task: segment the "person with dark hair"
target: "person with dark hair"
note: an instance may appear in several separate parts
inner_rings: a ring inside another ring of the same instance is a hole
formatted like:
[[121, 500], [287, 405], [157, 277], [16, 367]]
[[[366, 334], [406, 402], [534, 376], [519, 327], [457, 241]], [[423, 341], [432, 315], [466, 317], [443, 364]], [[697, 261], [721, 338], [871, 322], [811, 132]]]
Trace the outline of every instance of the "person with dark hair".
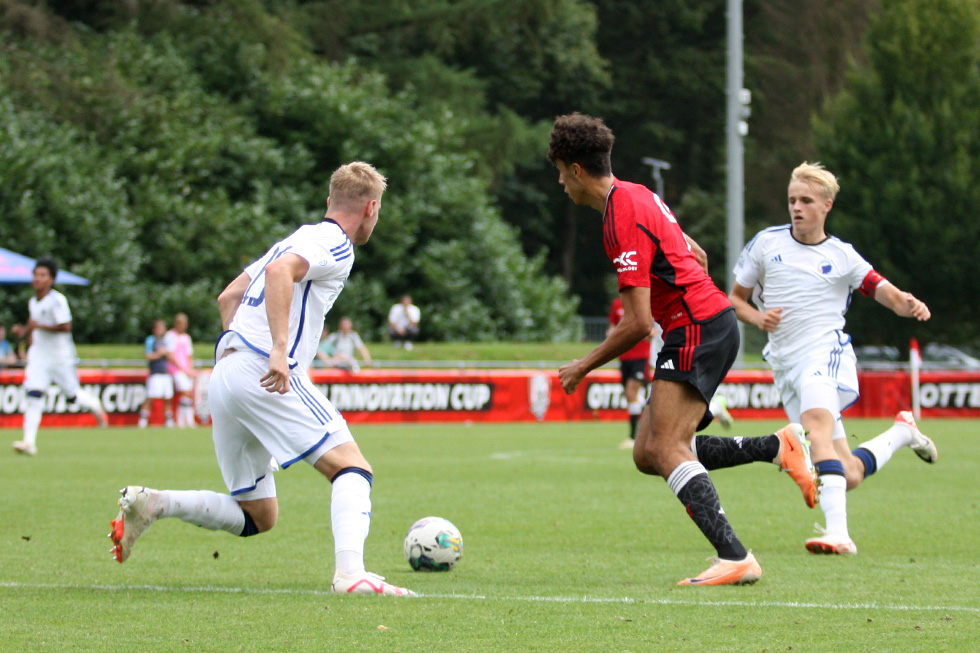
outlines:
[[413, 350], [412, 342], [418, 337], [421, 312], [418, 306], [414, 305], [410, 294], [404, 294], [399, 301], [391, 307], [388, 318], [389, 328], [389, 335], [396, 347], [404, 346], [405, 350]]
[[92, 413], [101, 427], [108, 423], [106, 414], [98, 397], [81, 388], [76, 371], [77, 356], [72, 336], [72, 317], [67, 298], [53, 287], [58, 271], [58, 265], [52, 258], [42, 257], [36, 261], [31, 284], [36, 294], [29, 301], [30, 320], [24, 325], [16, 324], [11, 328], [14, 335], [28, 340], [30, 344], [27, 355], [24, 384], [27, 396], [24, 417], [24, 438], [13, 443], [14, 451], [31, 456], [37, 453], [36, 441], [38, 429], [42, 419], [46, 393], [51, 384], [57, 385], [69, 401]]
[[166, 427], [174, 427], [174, 421], [172, 401], [174, 395], [174, 380], [168, 369], [168, 362], [171, 354], [166, 345], [165, 338], [167, 329], [164, 320], [156, 320], [153, 324], [152, 333], [145, 339], [144, 348], [149, 370], [146, 386], [146, 398], [140, 410], [138, 424], [139, 428], [145, 428], [148, 424], [153, 403], [159, 400], [163, 405]]
[[[705, 465], [700, 462], [692, 449], [694, 434], [713, 420], [707, 405], [737, 356], [739, 337], [735, 312], [725, 293], [718, 289], [705, 271], [706, 261], [695, 256], [695, 244], [684, 234], [664, 200], [644, 186], [620, 180], [612, 175], [611, 158], [614, 134], [599, 118], [576, 113], [557, 117], [551, 135], [548, 157], [559, 171], [559, 182], [575, 204], [589, 206], [602, 213], [603, 248], [616, 270], [624, 316], [600, 345], [580, 360], [573, 361], [559, 368], [559, 378], [565, 393], [572, 394], [586, 374], [629, 350], [649, 335], [655, 321], [662, 327], [664, 344], [657, 356], [648, 401], [639, 420], [633, 452], [634, 465], [643, 473], [662, 476], [717, 553], [709, 569], [694, 577], [681, 580], [680, 585], [722, 585], [755, 583], [763, 572], [754, 555], [744, 547], [729, 523]], [[802, 427], [792, 424], [763, 439], [771, 449], [771, 459], [789, 470], [806, 495], [815, 493], [812, 468], [808, 459]]]

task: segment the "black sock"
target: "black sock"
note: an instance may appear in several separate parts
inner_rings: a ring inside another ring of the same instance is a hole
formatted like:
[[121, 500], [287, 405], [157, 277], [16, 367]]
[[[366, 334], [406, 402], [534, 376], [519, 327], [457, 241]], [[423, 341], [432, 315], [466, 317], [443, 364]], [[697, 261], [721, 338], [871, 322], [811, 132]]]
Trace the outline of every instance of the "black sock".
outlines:
[[721, 506], [719, 497], [707, 473], [695, 473], [675, 494], [685, 506], [689, 515], [716, 550], [718, 557], [727, 560], [742, 560], [747, 556], [747, 552], [732, 528]]
[[694, 438], [697, 459], [708, 470], [712, 470], [742, 465], [754, 462], [772, 462], [779, 454], [780, 442], [778, 436], [772, 435], [757, 437], [728, 437], [704, 435], [699, 435]]
[[630, 438], [635, 440], [636, 436], [636, 430], [638, 422], [639, 415], [629, 415], [630, 427]]

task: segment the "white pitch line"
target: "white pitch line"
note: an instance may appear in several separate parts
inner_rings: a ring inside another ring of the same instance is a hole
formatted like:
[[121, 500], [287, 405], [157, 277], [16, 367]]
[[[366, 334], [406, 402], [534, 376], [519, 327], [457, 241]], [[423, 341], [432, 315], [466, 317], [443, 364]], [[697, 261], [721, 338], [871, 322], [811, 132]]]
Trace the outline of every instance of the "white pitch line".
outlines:
[[[857, 603], [845, 604], [786, 601], [746, 601], [728, 600], [718, 601], [691, 599], [634, 598], [630, 597], [609, 598], [586, 596], [498, 596], [451, 594], [420, 594], [420, 598], [449, 599], [479, 601], [506, 601], [599, 604], [647, 604], [710, 607], [766, 608], [824, 609], [831, 610], [935, 611], [980, 613], [980, 607], [947, 605], [911, 605], [880, 603]], [[231, 594], [332, 596], [332, 592], [328, 590], [284, 588], [253, 588], [210, 586], [168, 586], [146, 585], [65, 584], [25, 583], [10, 581], [0, 581], [0, 588], [76, 590], [172, 592]]]

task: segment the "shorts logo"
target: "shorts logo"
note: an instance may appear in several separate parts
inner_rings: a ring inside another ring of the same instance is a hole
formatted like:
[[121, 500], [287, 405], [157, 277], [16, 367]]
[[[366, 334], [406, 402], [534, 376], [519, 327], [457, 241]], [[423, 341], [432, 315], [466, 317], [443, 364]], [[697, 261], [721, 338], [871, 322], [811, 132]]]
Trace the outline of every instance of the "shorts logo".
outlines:
[[613, 261], [614, 266], [617, 266], [617, 272], [621, 273], [625, 271], [637, 270], [637, 263], [633, 259], [637, 252], [635, 251], [629, 251], [623, 252], [617, 257]]
[[675, 370], [675, 368], [674, 364], [672, 360], [668, 359], [664, 363], [660, 365], [660, 369]]

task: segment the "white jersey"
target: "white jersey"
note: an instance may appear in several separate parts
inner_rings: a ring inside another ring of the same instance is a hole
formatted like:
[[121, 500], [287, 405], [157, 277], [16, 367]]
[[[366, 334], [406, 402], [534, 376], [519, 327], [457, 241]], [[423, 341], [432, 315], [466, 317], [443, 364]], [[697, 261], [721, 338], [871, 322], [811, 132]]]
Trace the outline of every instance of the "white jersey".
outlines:
[[[39, 329], [33, 329], [32, 334], [32, 343], [28, 353], [28, 360], [62, 361], [74, 364], [76, 357], [76, 352], [71, 332], [57, 332]], [[67, 300], [64, 295], [52, 288], [40, 301], [36, 296], [29, 300], [29, 315], [37, 324], [50, 327], [71, 322], [72, 316]]]
[[846, 312], [853, 291], [860, 288], [864, 292], [873, 294], [876, 286], [885, 281], [851, 245], [831, 236], [815, 246], [801, 243], [791, 236], [791, 225], [782, 225], [762, 230], [743, 249], [735, 269], [735, 282], [742, 286], [753, 289], [753, 301], [760, 311], [782, 307], [781, 321], [775, 331], [769, 333], [763, 356], [776, 369], [785, 369], [793, 366], [821, 343], [847, 344], [850, 338], [843, 333]]
[[353, 244], [337, 223], [331, 220], [326, 220], [318, 224], [302, 226], [290, 236], [274, 245], [264, 256], [247, 267], [245, 271], [251, 280], [227, 333], [219, 341], [216, 354], [219, 359], [226, 348], [249, 348], [268, 357], [272, 343], [265, 302], [265, 266], [286, 253], [298, 255], [309, 262], [309, 269], [301, 282], [295, 283], [289, 317], [287, 353], [294, 373], [306, 371], [310, 367], [318, 346], [325, 317], [342, 290], [351, 271], [354, 259]]

